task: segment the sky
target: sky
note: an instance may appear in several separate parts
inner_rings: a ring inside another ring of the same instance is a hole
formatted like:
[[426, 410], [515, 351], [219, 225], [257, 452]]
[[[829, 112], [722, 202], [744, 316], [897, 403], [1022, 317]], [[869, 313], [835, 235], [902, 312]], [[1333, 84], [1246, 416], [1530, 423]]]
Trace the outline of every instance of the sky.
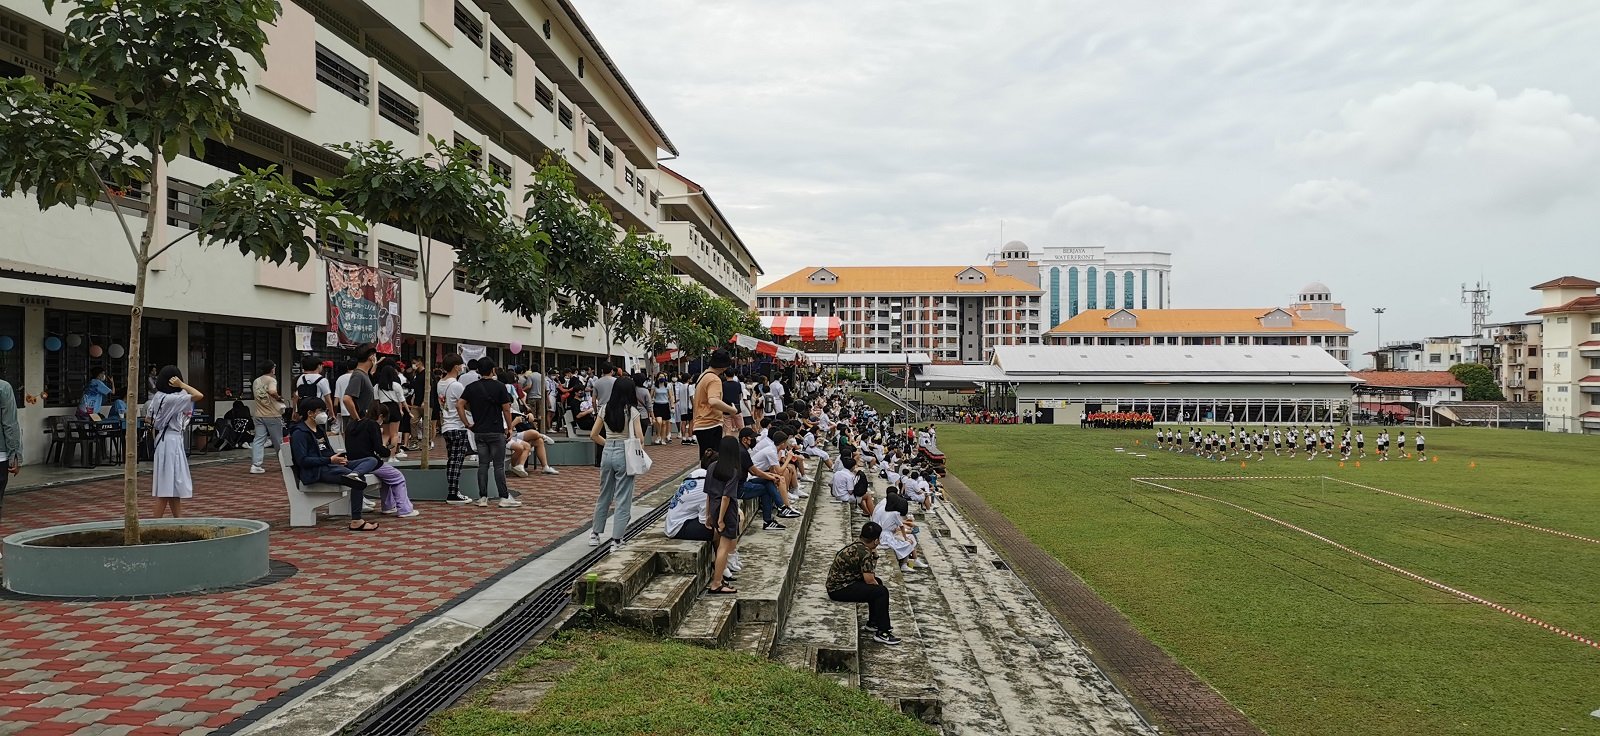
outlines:
[[668, 164], [706, 187], [765, 269], [762, 284], [815, 265], [976, 264], [1005, 241], [1019, 239], [1034, 247], [1099, 245], [1172, 252], [1174, 305], [1181, 307], [1260, 307], [1287, 304], [1307, 282], [1323, 281], [1346, 308], [1357, 352], [1376, 346], [1374, 307], [1383, 307], [1382, 341], [1470, 332], [1470, 316], [1459, 295], [1464, 282], [1491, 286], [1491, 322], [1521, 319], [1540, 303], [1531, 285], [1565, 274], [1600, 279], [1600, 84], [1600, 4], [1583, 0], [1415, 0], [1403, 3], [1241, 0], [1084, 2], [1064, 0], [578, 0], [578, 8], [683, 155]]

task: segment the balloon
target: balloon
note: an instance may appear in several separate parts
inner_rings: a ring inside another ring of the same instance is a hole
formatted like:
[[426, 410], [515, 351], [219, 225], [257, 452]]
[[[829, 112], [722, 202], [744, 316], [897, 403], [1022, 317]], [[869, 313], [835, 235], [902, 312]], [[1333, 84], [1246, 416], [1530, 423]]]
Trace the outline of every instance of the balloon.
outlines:
[[83, 341], [82, 335], [74, 334], [69, 334], [66, 339], [66, 346], [75, 348], [81, 346]]
[[61, 338], [54, 336], [49, 336], [44, 341], [44, 346], [47, 351], [53, 352], [58, 351], [62, 348], [63, 344]]
[[9, 336], [0, 336], [0, 352], [6, 352], [11, 350], [15, 345], [14, 339]]
[[509, 352], [514, 355], [522, 353], [523, 345], [519, 342], [513, 341], [508, 344]]
[[109, 356], [113, 359], [119, 359], [123, 358], [126, 352], [124, 346], [113, 344], [108, 350]]
[[89, 348], [88, 352], [91, 358], [100, 358], [103, 353], [103, 348], [97, 344], [92, 344]]

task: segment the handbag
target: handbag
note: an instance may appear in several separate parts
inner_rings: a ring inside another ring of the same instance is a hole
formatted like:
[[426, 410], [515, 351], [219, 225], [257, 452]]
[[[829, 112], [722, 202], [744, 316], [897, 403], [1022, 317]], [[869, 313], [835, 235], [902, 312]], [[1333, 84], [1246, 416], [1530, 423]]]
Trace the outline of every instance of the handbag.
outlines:
[[626, 475], [633, 476], [643, 475], [648, 472], [653, 465], [653, 461], [645, 451], [642, 440], [639, 434], [639, 423], [636, 410], [630, 410], [628, 418], [629, 432], [624, 444], [626, 462], [625, 467]]

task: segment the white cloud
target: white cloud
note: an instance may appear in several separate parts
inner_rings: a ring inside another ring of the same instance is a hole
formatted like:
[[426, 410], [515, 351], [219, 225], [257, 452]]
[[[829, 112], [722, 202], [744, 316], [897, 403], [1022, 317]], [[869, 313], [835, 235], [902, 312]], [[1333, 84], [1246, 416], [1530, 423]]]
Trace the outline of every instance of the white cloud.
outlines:
[[1306, 180], [1291, 187], [1276, 202], [1281, 210], [1293, 214], [1319, 215], [1344, 213], [1366, 207], [1371, 202], [1371, 192], [1356, 182], [1338, 178]]
[[1470, 87], [1452, 83], [1420, 82], [1362, 103], [1347, 103], [1340, 113], [1342, 128], [1312, 131], [1297, 147], [1302, 154], [1323, 159], [1348, 159], [1393, 171], [1429, 167], [1452, 179], [1461, 176], [1450, 188], [1489, 200], [1541, 205], [1593, 186], [1593, 170], [1600, 161], [1600, 120], [1577, 111], [1570, 97], [1541, 89], [1525, 89], [1513, 96], [1503, 96], [1489, 86]]
[[1189, 237], [1189, 229], [1180, 216], [1167, 210], [1134, 204], [1110, 195], [1098, 195], [1076, 199], [1060, 206], [1053, 212], [1046, 233], [1061, 244], [1101, 245], [1117, 249], [1150, 249], [1169, 250]]

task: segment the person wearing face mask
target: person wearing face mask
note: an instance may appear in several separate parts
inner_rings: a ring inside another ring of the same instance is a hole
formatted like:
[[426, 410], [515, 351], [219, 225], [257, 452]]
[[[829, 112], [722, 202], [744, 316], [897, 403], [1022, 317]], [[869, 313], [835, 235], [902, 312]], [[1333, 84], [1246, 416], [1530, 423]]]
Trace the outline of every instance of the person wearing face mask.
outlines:
[[290, 441], [293, 465], [300, 484], [330, 483], [342, 485], [350, 489], [352, 497], [350, 501], [351, 522], [348, 528], [352, 531], [376, 531], [380, 525], [362, 519], [364, 499], [365, 479], [348, 468], [347, 456], [342, 452], [335, 452], [328, 441], [325, 429], [330, 415], [320, 399], [302, 399], [297, 407], [304, 420], [295, 424], [291, 431]]

